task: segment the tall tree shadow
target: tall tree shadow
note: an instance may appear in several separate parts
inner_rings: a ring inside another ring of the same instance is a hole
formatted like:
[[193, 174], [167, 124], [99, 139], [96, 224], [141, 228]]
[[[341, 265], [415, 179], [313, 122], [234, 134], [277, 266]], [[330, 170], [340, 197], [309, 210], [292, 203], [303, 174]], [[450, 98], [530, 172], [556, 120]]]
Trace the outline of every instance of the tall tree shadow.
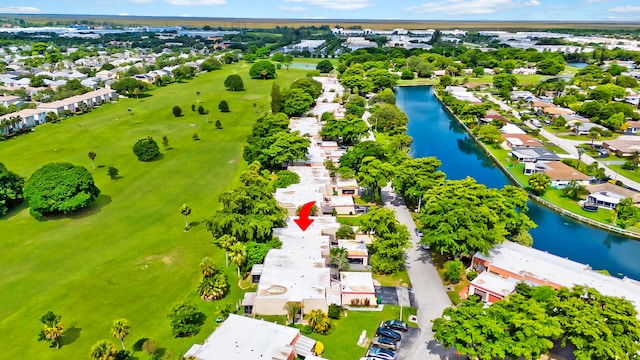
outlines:
[[75, 326], [72, 326], [64, 331], [63, 335], [60, 339], [60, 343], [61, 347], [67, 345], [73, 344], [80, 336], [80, 335], [82, 328], [79, 328]]

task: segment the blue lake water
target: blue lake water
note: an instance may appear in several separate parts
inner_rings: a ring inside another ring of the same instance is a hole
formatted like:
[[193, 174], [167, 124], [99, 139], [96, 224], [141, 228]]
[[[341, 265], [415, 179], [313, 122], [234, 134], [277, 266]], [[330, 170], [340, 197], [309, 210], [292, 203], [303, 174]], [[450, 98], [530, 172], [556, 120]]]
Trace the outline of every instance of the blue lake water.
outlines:
[[[469, 176], [490, 187], [501, 187], [511, 182], [493, 163], [446, 109], [442, 105], [434, 95], [431, 86], [417, 86], [396, 88], [397, 105], [409, 116], [408, 134], [413, 137], [412, 154], [415, 157], [436, 156], [442, 163], [441, 167], [449, 179], [461, 179]], [[613, 275], [620, 276], [624, 275], [636, 279], [640, 279], [640, 241], [618, 235], [577, 222], [536, 203], [529, 201], [529, 215], [539, 227], [531, 230], [534, 241], [533, 247], [563, 257], [588, 264], [594, 269], [606, 269]]]
[[578, 62], [576, 63], [567, 63], [568, 67], [569, 66], [575, 67], [581, 69], [587, 66], [587, 63], [582, 63]]

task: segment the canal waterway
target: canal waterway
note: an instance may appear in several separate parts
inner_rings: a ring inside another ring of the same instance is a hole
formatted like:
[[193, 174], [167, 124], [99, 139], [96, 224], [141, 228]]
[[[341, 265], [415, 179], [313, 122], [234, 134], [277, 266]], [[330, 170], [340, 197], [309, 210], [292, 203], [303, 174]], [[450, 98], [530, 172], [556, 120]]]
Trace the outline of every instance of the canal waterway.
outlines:
[[[441, 168], [449, 179], [461, 179], [468, 176], [487, 186], [500, 188], [511, 182], [466, 132], [458, 122], [444, 107], [435, 96], [431, 86], [416, 86], [396, 88], [397, 105], [409, 116], [408, 134], [413, 137], [412, 154], [415, 157], [436, 156], [442, 163]], [[583, 224], [553, 211], [535, 202], [529, 201], [529, 215], [538, 226], [530, 231], [534, 240], [533, 247], [563, 257], [588, 264], [594, 269], [606, 269], [613, 275], [640, 279], [640, 241], [629, 238]]]

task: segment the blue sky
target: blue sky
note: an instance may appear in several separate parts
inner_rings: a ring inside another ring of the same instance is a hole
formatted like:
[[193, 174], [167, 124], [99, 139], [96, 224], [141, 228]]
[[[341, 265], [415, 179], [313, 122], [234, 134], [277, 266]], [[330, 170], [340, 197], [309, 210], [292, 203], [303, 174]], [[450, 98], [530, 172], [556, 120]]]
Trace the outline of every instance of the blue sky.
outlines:
[[390, 0], [23, 0], [19, 2], [14, 0], [0, 0], [0, 13], [84, 14], [112, 15], [181, 16], [220, 17], [279, 18], [376, 19], [455, 20], [547, 20], [560, 21], [564, 20], [579, 21], [640, 21], [640, 1], [636, 0], [398, 0], [394, 1]]

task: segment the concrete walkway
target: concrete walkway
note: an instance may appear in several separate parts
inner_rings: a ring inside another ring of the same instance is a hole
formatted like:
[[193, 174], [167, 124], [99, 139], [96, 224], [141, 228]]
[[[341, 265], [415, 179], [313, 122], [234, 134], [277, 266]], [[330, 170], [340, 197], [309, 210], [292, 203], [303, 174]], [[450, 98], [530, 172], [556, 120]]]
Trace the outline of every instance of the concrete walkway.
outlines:
[[[540, 128], [540, 134], [550, 142], [558, 146], [568, 153], [574, 158], [579, 158], [579, 154], [577, 148], [578, 145], [592, 143], [589, 141], [573, 140], [561, 138], [543, 128]], [[581, 161], [588, 165], [597, 162], [599, 166], [605, 169], [605, 174], [612, 179], [621, 181], [627, 186], [640, 191], [640, 183], [637, 182], [625, 177], [608, 167], [609, 162], [605, 161], [599, 161], [584, 153], [580, 158]], [[487, 93], [487, 98], [491, 101], [500, 106], [501, 109], [511, 112], [516, 118], [521, 119], [519, 113], [509, 106], [491, 95]], [[533, 129], [539, 129], [528, 121], [524, 121], [525, 125]], [[628, 136], [621, 136], [617, 138], [623, 140]], [[611, 164], [615, 164], [619, 162], [611, 160]], [[637, 136], [632, 136], [633, 138], [637, 140]], [[602, 142], [593, 142], [599, 144]]]
[[415, 232], [415, 224], [401, 196], [395, 193], [389, 185], [382, 189], [382, 199], [386, 207], [395, 211], [396, 217], [401, 224], [406, 225], [410, 233], [411, 248], [406, 251], [406, 266], [412, 285], [417, 313], [419, 329], [418, 341], [414, 342], [408, 352], [409, 356], [402, 360], [449, 359], [463, 359], [464, 357], [458, 356], [452, 351], [448, 351], [435, 341], [431, 330], [432, 320], [441, 317], [443, 310], [452, 305], [428, 252], [420, 247], [420, 241]]

